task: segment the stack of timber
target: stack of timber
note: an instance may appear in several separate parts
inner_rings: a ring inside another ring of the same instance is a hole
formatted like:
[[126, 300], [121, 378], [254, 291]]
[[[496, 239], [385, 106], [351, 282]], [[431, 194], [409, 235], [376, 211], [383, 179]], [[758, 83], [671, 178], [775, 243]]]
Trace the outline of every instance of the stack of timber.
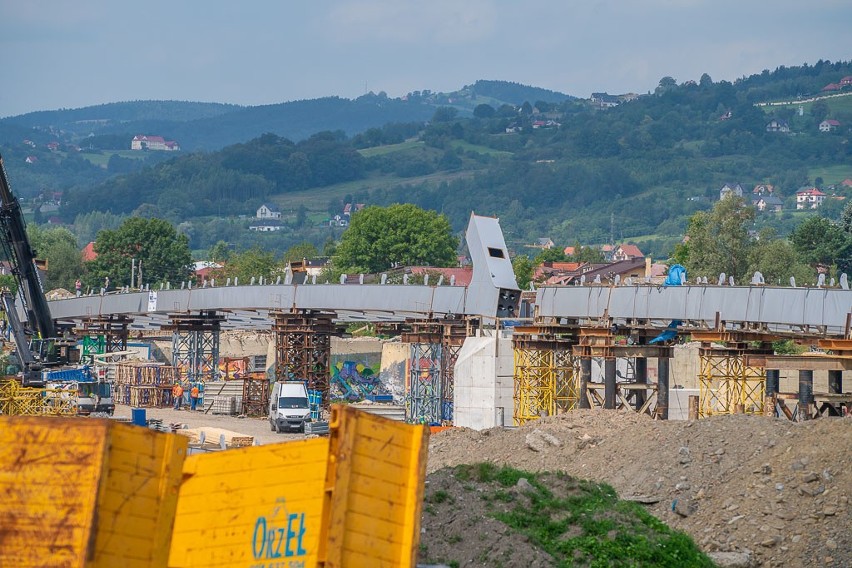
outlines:
[[331, 408], [330, 436], [186, 456], [189, 438], [102, 419], [70, 419], [57, 428], [55, 417], [0, 417], [0, 519], [16, 519], [3, 533], [0, 566], [149, 567], [153, 568], [319, 566], [415, 567], [418, 550], [429, 431], [424, 426], [399, 423], [337, 405]]
[[139, 408], [162, 408], [172, 405], [171, 388], [180, 378], [179, 368], [145, 361], [123, 363], [116, 366], [115, 389], [115, 403], [124, 404]]

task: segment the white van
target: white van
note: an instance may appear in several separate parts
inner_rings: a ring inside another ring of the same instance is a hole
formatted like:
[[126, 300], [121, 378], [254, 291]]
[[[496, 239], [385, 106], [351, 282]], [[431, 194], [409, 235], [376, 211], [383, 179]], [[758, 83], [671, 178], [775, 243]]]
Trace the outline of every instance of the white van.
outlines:
[[311, 414], [306, 384], [301, 381], [278, 381], [273, 384], [272, 392], [270, 398], [270, 406], [269, 419], [272, 432], [284, 432], [293, 430], [301, 432], [305, 432], [305, 422], [311, 422]]

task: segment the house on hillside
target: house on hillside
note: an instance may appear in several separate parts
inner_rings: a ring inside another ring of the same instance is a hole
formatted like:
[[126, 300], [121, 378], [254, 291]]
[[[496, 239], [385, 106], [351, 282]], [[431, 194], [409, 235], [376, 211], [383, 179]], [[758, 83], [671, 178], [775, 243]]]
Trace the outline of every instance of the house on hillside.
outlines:
[[284, 227], [278, 224], [268, 223], [261, 224], [249, 226], [249, 231], [260, 232], [274, 232], [282, 230]]
[[619, 105], [620, 102], [618, 97], [614, 95], [611, 95], [605, 92], [601, 93], [592, 93], [590, 99], [593, 104], [599, 108], [611, 108]]
[[347, 227], [350, 221], [348, 216], [334, 215], [328, 222], [329, 226], [336, 227]]
[[767, 132], [774, 132], [789, 133], [790, 131], [789, 124], [783, 120], [773, 119], [768, 123], [767, 123], [765, 128]]
[[352, 213], [360, 211], [366, 206], [362, 203], [355, 204], [351, 203], [345, 203], [343, 211], [343, 215], [348, 218], [351, 218]]
[[261, 219], [281, 219], [282, 213], [273, 208], [273, 206], [269, 204], [262, 204], [258, 209], [256, 213], [256, 218]]
[[181, 149], [176, 141], [167, 141], [161, 136], [135, 135], [131, 142], [131, 150], [142, 150], [165, 151], [177, 151]]
[[549, 238], [546, 237], [542, 238], [538, 238], [535, 243], [531, 245], [527, 245], [528, 247], [541, 249], [548, 250], [552, 249], [554, 246], [554, 242]]
[[815, 187], [812, 187], [796, 192], [796, 210], [809, 209], [816, 209], [822, 204], [827, 195]]
[[84, 263], [90, 261], [95, 260], [98, 256], [94, 249], [95, 241], [89, 243], [81, 250], [81, 256]]
[[762, 212], [765, 211], [777, 212], [782, 210], [783, 206], [783, 201], [777, 196], [770, 194], [762, 194], [752, 200], [752, 204], [757, 210]]
[[753, 190], [753, 194], [757, 196], [768, 195], [774, 193], [774, 186], [770, 184], [764, 183], [759, 183], [754, 186]]
[[631, 244], [623, 244], [616, 246], [612, 254], [611, 261], [618, 261], [636, 258], [644, 258], [644, 255], [638, 247], [638, 246]]
[[720, 190], [719, 195], [720, 195], [719, 199], [721, 200], [727, 197], [733, 196], [736, 197], [743, 197], [744, 192], [742, 186], [738, 183], [734, 184], [726, 183]]
[[840, 185], [847, 188], [852, 188], [852, 179], [848, 178], [847, 178], [843, 180]]
[[836, 130], [840, 126], [840, 122], [834, 119], [829, 119], [822, 121], [819, 125], [819, 132], [830, 132]]
[[841, 79], [839, 83], [842, 87], [847, 86], [852, 86], [852, 76], [845, 76], [845, 77]]
[[835, 83], [830, 83], [823, 87], [821, 91], [824, 92], [833, 92], [840, 91], [842, 87], [839, 84]]

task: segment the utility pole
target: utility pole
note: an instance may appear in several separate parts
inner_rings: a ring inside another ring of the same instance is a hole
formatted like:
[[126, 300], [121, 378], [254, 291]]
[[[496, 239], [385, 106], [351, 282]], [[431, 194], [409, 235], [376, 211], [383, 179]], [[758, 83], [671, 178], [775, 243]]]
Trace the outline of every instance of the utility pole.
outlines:
[[136, 269], [135, 264], [135, 257], [130, 260], [132, 261], [131, 268], [130, 289], [134, 289], [134, 281]]

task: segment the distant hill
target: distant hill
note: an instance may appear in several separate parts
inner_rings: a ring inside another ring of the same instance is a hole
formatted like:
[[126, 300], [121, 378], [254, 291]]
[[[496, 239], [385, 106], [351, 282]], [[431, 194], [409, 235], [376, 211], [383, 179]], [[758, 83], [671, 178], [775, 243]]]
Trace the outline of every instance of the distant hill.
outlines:
[[526, 102], [534, 103], [540, 101], [551, 103], [559, 103], [576, 98], [566, 94], [541, 88], [528, 86], [513, 82], [501, 81], [479, 80], [469, 87], [477, 96], [490, 98], [510, 104], [520, 105]]
[[295, 141], [303, 140], [318, 132], [329, 130], [340, 130], [349, 136], [393, 122], [424, 122], [431, 118], [436, 108], [443, 106], [456, 107], [464, 117], [485, 97], [490, 103], [519, 105], [527, 101], [562, 102], [573, 97], [544, 89], [503, 81], [478, 81], [452, 93], [417, 92], [417, 96], [390, 98], [383, 94], [369, 93], [353, 100], [337, 97], [329, 97], [258, 106], [242, 106], [226, 104], [174, 101], [128, 101], [81, 108], [34, 112], [0, 119], [0, 144], [17, 144], [24, 137], [42, 145], [54, 140], [83, 146], [85, 137], [123, 135], [128, 139], [126, 149], [135, 134], [158, 135], [178, 142], [184, 151], [215, 151], [232, 144], [245, 142], [268, 132]]

